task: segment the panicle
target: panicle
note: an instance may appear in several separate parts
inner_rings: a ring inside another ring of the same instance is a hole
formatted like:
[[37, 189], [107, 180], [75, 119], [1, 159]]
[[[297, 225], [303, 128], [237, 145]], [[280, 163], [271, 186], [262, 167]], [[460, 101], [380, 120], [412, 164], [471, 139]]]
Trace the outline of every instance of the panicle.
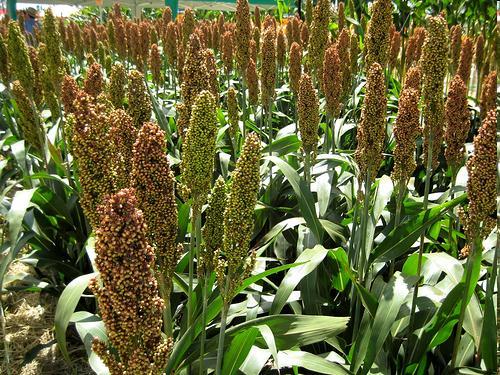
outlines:
[[389, 66], [391, 70], [396, 68], [397, 67], [399, 52], [401, 48], [401, 36], [400, 32], [396, 31], [392, 33], [390, 46], [389, 59]]
[[188, 42], [190, 42], [191, 36], [193, 33], [196, 27], [196, 21], [194, 13], [192, 9], [188, 7], [189, 8], [186, 8], [184, 12], [184, 16], [182, 26], [183, 46], [187, 46]]
[[403, 89], [407, 88], [411, 88], [417, 91], [417, 95], [420, 99], [421, 91], [422, 71], [421, 67], [417, 65], [418, 66], [414, 66], [407, 70], [405, 77]]
[[301, 36], [301, 42], [304, 49], [305, 51], [308, 47], [309, 39], [309, 31], [308, 24], [305, 22], [303, 22], [301, 28], [301, 33], [300, 38]]
[[109, 99], [115, 108], [122, 108], [125, 96], [126, 90], [127, 77], [125, 68], [121, 62], [117, 62], [112, 66], [110, 75], [109, 86]]
[[488, 112], [492, 109], [496, 109], [497, 87], [497, 75], [496, 71], [492, 71], [484, 78], [482, 86], [481, 95], [480, 106], [481, 112], [481, 116], [485, 117]]
[[43, 150], [44, 131], [41, 125], [39, 116], [35, 108], [21, 83], [17, 80], [13, 82], [12, 89], [12, 93], [17, 105], [19, 112], [19, 118], [17, 122], [18, 127], [27, 143], [38, 150]]
[[227, 74], [228, 74], [232, 71], [233, 67], [233, 37], [231, 32], [230, 31], [226, 31], [223, 35], [222, 40], [222, 55], [221, 57]]
[[340, 33], [344, 28], [345, 22], [345, 6], [344, 2], [340, 2], [338, 5], [337, 14], [338, 12], [338, 29]]
[[338, 116], [340, 109], [340, 103], [342, 91], [342, 69], [339, 56], [339, 52], [335, 43], [332, 43], [325, 52], [323, 67], [323, 91], [325, 96], [327, 113], [331, 118], [335, 118]]
[[257, 71], [256, 65], [253, 59], [250, 59], [246, 72], [246, 78], [248, 87], [249, 97], [249, 101], [250, 105], [255, 106], [258, 104], [259, 94], [259, 79]]
[[158, 46], [157, 44], [153, 44], [151, 47], [149, 61], [150, 68], [152, 76], [153, 83], [154, 83], [158, 86], [163, 83], [162, 70], [162, 61]]
[[355, 152], [355, 157], [359, 167], [360, 173], [358, 180], [360, 184], [369, 174], [369, 184], [375, 179], [382, 159], [382, 155], [385, 137], [386, 113], [387, 100], [386, 95], [385, 77], [381, 65], [377, 63], [373, 63], [369, 70], [366, 85], [366, 92], [361, 114], [361, 120], [357, 129], [357, 148]]
[[132, 155], [133, 146], [136, 140], [137, 134], [137, 130], [134, 125], [131, 117], [122, 109], [116, 109], [111, 111], [108, 118], [110, 147], [113, 156], [112, 160], [114, 177], [114, 185], [117, 191], [130, 186], [130, 180], [132, 168]]
[[165, 33], [165, 40], [163, 45], [164, 49], [164, 52], [167, 56], [168, 63], [171, 68], [175, 68], [177, 59], [177, 35], [175, 23], [171, 22], [167, 24], [167, 27]]
[[42, 39], [46, 46], [47, 52], [44, 57], [44, 63], [48, 70], [48, 74], [52, 82], [52, 84], [56, 92], [57, 96], [59, 96], [62, 82], [65, 72], [64, 71], [64, 63], [61, 48], [61, 37], [59, 33], [55, 18], [50, 7], [45, 12], [42, 31]]
[[7, 45], [2, 34], [0, 32], [0, 78], [6, 87], [9, 82], [10, 82], [11, 74], [11, 70], [8, 53]]
[[148, 240], [155, 250], [157, 264], [161, 273], [171, 282], [172, 274], [178, 260], [178, 253], [175, 241], [177, 234], [177, 209], [174, 186], [175, 178], [171, 170], [166, 152], [165, 134], [156, 123], [146, 122], [138, 133], [136, 142], [133, 146], [132, 167], [130, 179], [131, 186], [135, 189], [139, 207], [142, 211], [148, 228]]
[[462, 38], [462, 29], [461, 25], [457, 24], [458, 25], [453, 25], [450, 29], [450, 52], [449, 50], [451, 62], [452, 72], [455, 72], [458, 66], [461, 52]]
[[203, 52], [205, 56], [205, 65], [207, 70], [208, 78], [208, 85], [209, 91], [213, 94], [215, 100], [218, 101], [219, 95], [218, 71], [217, 68], [214, 53], [211, 49], [205, 49]]
[[227, 201], [227, 186], [222, 176], [219, 176], [215, 183], [208, 200], [208, 206], [205, 212], [206, 221], [202, 230], [202, 235], [204, 243], [200, 250], [198, 262], [198, 275], [208, 275], [214, 270], [217, 264], [217, 253], [222, 249], [224, 229], [224, 213]]
[[366, 52], [366, 68], [368, 71], [374, 62], [378, 63], [380, 66], [385, 67], [387, 62], [390, 42], [390, 30], [392, 23], [392, 4], [391, 0], [376, 0], [373, 4], [371, 10], [371, 16], [366, 34], [365, 46]]
[[329, 29], [328, 29], [331, 13], [331, 3], [327, 0], [319, 0], [314, 8], [314, 12], [312, 21], [310, 25], [310, 36], [308, 52], [309, 65], [312, 72], [321, 77], [321, 71], [325, 49], [328, 43], [329, 35]]
[[163, 27], [167, 27], [167, 26], [172, 20], [172, 11], [170, 7], [168, 6], [166, 6], [163, 11], [162, 13], [162, 17]]
[[[227, 264], [227, 270], [225, 262], [219, 261], [217, 272], [219, 287], [225, 303], [232, 299], [236, 288], [249, 273], [253, 265], [248, 263], [248, 254], [254, 227], [254, 211], [257, 200], [257, 195], [260, 183], [259, 165], [261, 149], [260, 139], [254, 132], [246, 137], [242, 152], [231, 175], [231, 182], [224, 215], [223, 244], [223, 251]], [[227, 284], [223, 281], [226, 276], [230, 280]]]
[[147, 241], [146, 234], [147, 227], [142, 212], [138, 209], [134, 189], [123, 189], [108, 198], [99, 209], [99, 221], [96, 230], [96, 266], [99, 272], [99, 280], [93, 278], [89, 287], [96, 296], [101, 317], [106, 328], [109, 344], [95, 338], [92, 348], [109, 368], [111, 375], [126, 373], [152, 375], [159, 374], [165, 367], [173, 345], [172, 338], [164, 339], [161, 333], [163, 302], [159, 295], [157, 282], [152, 272], [155, 259], [153, 250]]
[[117, 50], [115, 33], [115, 29], [114, 24], [112, 20], [108, 20], [107, 25], [106, 23], [107, 29], [107, 34], [109, 42], [109, 46], [111, 50], [116, 52]]
[[484, 52], [484, 38], [482, 34], [479, 34], [477, 38], [476, 37], [476, 42], [474, 50], [475, 62], [479, 75], [480, 73], [481, 67], [483, 66]]
[[417, 139], [420, 135], [422, 130], [420, 126], [420, 113], [418, 108], [419, 98], [419, 93], [412, 87], [405, 87], [401, 93], [398, 104], [398, 112], [395, 124], [393, 130], [396, 145], [394, 151], [394, 168], [391, 176], [397, 189], [405, 189], [409, 179], [412, 175], [416, 167], [415, 157], [416, 143]]
[[137, 129], [141, 128], [143, 123], [149, 121], [151, 117], [152, 106], [150, 97], [147, 90], [143, 74], [136, 70], [132, 70], [128, 76], [128, 113], [132, 118]]
[[236, 23], [235, 34], [236, 60], [240, 72], [245, 72], [249, 61], [249, 43], [251, 36], [251, 20], [248, 0], [236, 0], [235, 23]]
[[305, 9], [305, 16], [306, 24], [311, 25], [311, 24], [313, 20], [313, 1], [311, 0], [306, 0]]
[[107, 125], [108, 123], [106, 114], [107, 110], [103, 104], [98, 103], [85, 92], [80, 91], [78, 96], [74, 102], [75, 109], [74, 116], [74, 122], [72, 132], [72, 150], [78, 164], [79, 178], [82, 189], [82, 193], [80, 198], [80, 202], [84, 212], [93, 228], [96, 228], [99, 224], [99, 216], [97, 208], [103, 201], [104, 197], [114, 191], [113, 181], [111, 153], [109, 151], [109, 140], [107, 132]]
[[101, 65], [97, 63], [93, 63], [88, 69], [86, 78], [84, 82], [84, 91], [92, 97], [96, 99], [103, 90], [103, 86], [104, 84], [103, 79], [103, 75]]
[[468, 173], [467, 190], [469, 204], [467, 210], [460, 216], [465, 227], [465, 231], [470, 242], [479, 237], [485, 237], [495, 224], [494, 214], [496, 209], [496, 204], [497, 152], [496, 138], [497, 124], [497, 116], [496, 109], [491, 109], [485, 117], [479, 130], [478, 135], [474, 137], [474, 153], [469, 159], [466, 165]]
[[63, 79], [61, 94], [61, 99], [65, 113], [68, 115], [75, 112], [75, 107], [74, 102], [78, 95], [80, 90], [75, 79], [69, 75], [65, 75]]
[[[284, 67], [285, 63], [286, 53], [286, 41], [282, 26], [281, 28], [279, 26], [278, 30], [276, 42], [276, 58], [278, 66], [280, 69]], [[289, 38], [292, 39], [292, 37]]]
[[461, 49], [459, 62], [457, 70], [457, 73], [465, 84], [467, 87], [470, 76], [473, 56], [473, 43], [471, 38], [466, 35], [463, 39]]
[[443, 95], [444, 78], [447, 71], [448, 31], [446, 22], [442, 16], [429, 17], [426, 38], [422, 50], [422, 59], [421, 63], [422, 67], [423, 81], [422, 90], [424, 101], [424, 119], [425, 123], [424, 132], [424, 160], [427, 160], [428, 146], [432, 138], [432, 164], [434, 168], [437, 164], [443, 136], [444, 110]]
[[127, 34], [125, 28], [124, 22], [123, 21], [119, 21], [116, 19], [114, 20], [115, 36], [116, 44], [118, 56], [123, 60], [127, 57], [128, 52], [127, 47], [129, 43], [127, 39]]
[[30, 61], [32, 65], [34, 74], [34, 83], [33, 81], [34, 92], [38, 94], [34, 96], [34, 100], [36, 104], [39, 109], [42, 107], [43, 103], [42, 67], [37, 49], [29, 45], [28, 50]]
[[9, 21], [8, 38], [8, 58], [10, 62], [10, 67], [15, 79], [17, 79], [24, 89], [26, 95], [31, 99], [34, 95], [34, 89], [33, 85], [34, 81], [34, 72], [29, 58], [28, 51], [25, 39], [21, 32], [18, 23], [13, 21]]
[[458, 73], [457, 73], [451, 82], [445, 107], [445, 117], [446, 125], [445, 138], [446, 146], [445, 155], [448, 166], [450, 166], [454, 172], [458, 172], [458, 169], [461, 165], [464, 158], [465, 149], [464, 144], [467, 138], [470, 127], [470, 114], [468, 109], [467, 96], [467, 87]]
[[258, 28], [260, 31], [261, 25], [261, 17], [260, 10], [258, 6], [255, 6], [254, 13], [254, 17], [253, 21], [254, 23], [254, 27]]
[[341, 65], [341, 76], [342, 94], [341, 101], [344, 102], [349, 96], [351, 92], [351, 88], [352, 84], [351, 79], [351, 64], [349, 47], [350, 45], [350, 39], [349, 32], [345, 27], [340, 34], [338, 40], [337, 46], [338, 50], [338, 55], [342, 57], [340, 61]]
[[261, 98], [263, 106], [268, 112], [275, 95], [276, 65], [276, 36], [274, 28], [269, 27], [264, 30], [262, 49], [262, 60], [260, 80], [261, 88]]
[[192, 108], [192, 112], [189, 126], [182, 145], [183, 158], [181, 164], [181, 170], [182, 192], [185, 199], [192, 197], [193, 201], [192, 210], [196, 213], [201, 212], [201, 208], [205, 201], [210, 190], [213, 171], [216, 140], [217, 128], [216, 105], [212, 94], [208, 91], [204, 90], [198, 95]]
[[289, 76], [290, 83], [290, 87], [294, 95], [298, 95], [299, 83], [302, 72], [302, 48], [297, 42], [293, 42], [290, 49]]
[[300, 80], [297, 104], [298, 117], [299, 123], [299, 130], [302, 142], [302, 148], [306, 154], [311, 154], [315, 157], [317, 150], [318, 137], [319, 115], [319, 101], [311, 79], [309, 75], [303, 74]]

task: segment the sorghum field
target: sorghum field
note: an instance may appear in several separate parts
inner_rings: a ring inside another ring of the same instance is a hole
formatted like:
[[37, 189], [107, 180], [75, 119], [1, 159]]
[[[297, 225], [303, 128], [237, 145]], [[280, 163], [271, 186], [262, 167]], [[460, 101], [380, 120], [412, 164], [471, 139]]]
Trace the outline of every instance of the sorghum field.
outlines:
[[[396, 1], [302, 2], [295, 7], [279, 1], [274, 10], [259, 10], [244, 0], [237, 0], [235, 13], [184, 9], [176, 18], [169, 8], [144, 10], [141, 19], [132, 19], [126, 8], [84, 8], [66, 20], [47, 10], [34, 34], [25, 33], [22, 20], [0, 22], [1, 249], [0, 268], [2, 335], [1, 374], [363, 374], [497, 374], [497, 63], [498, 29], [494, 1]], [[54, 365], [41, 365], [41, 356], [49, 350]]]

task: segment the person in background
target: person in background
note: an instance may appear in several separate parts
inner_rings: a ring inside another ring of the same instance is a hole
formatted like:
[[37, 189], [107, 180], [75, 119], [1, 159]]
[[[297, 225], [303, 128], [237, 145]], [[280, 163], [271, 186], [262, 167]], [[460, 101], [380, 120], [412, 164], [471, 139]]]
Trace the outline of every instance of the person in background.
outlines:
[[34, 33], [35, 28], [39, 27], [38, 21], [38, 17], [37, 10], [32, 7], [29, 7], [24, 13], [24, 22], [25, 32], [33, 35]]

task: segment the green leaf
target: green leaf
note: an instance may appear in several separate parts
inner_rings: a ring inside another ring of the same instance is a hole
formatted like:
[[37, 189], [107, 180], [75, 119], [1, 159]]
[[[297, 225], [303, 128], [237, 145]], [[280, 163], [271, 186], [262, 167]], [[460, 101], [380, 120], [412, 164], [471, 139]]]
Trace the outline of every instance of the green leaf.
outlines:
[[7, 214], [7, 221], [9, 225], [9, 239], [11, 244], [15, 243], [17, 239], [22, 226], [23, 219], [27, 210], [31, 205], [31, 200], [37, 188], [31, 188], [33, 189], [23, 190], [17, 191], [14, 196], [10, 209]]
[[333, 266], [332, 270], [333, 274], [332, 279], [332, 286], [337, 290], [342, 292], [345, 288], [348, 282], [351, 278], [354, 279], [349, 267], [348, 258], [345, 250], [339, 247], [339, 248], [329, 251], [328, 256], [333, 262]]
[[450, 209], [465, 201], [467, 195], [463, 194], [461, 196], [442, 204], [431, 208], [421, 213], [415, 218], [401, 224], [390, 232], [388, 236], [374, 249], [369, 259], [369, 263], [372, 264], [375, 262], [388, 262], [408, 252], [411, 247], [417, 240], [420, 236], [422, 232], [424, 232], [443, 215]]
[[340, 364], [333, 363], [323, 358], [308, 352], [300, 351], [287, 350], [278, 352], [278, 357], [283, 368], [284, 367], [300, 366], [315, 373], [320, 374], [339, 375], [352, 374]]
[[301, 212], [315, 238], [317, 243], [321, 244], [324, 230], [316, 214], [314, 198], [307, 184], [299, 175], [295, 169], [286, 162], [275, 156], [268, 156], [264, 158], [267, 159], [274, 163], [283, 173], [291, 185], [297, 197]]
[[271, 146], [268, 145], [262, 149], [262, 154], [268, 154], [270, 148], [273, 154], [277, 154], [281, 156], [296, 152], [300, 147], [301, 143], [296, 134], [290, 134], [282, 137], [283, 138], [275, 139], [271, 144]]
[[279, 314], [285, 305], [290, 295], [301, 280], [315, 269], [321, 263], [328, 253], [329, 250], [320, 245], [316, 245], [313, 249], [307, 249], [302, 252], [296, 260], [294, 264], [302, 264], [287, 272], [280, 285], [273, 301], [270, 311], [270, 315]]
[[262, 337], [266, 343], [274, 359], [276, 367], [279, 368], [278, 360], [277, 351], [275, 340], [272, 330], [266, 325], [259, 325], [255, 327], [259, 330]]
[[232, 343], [228, 351], [224, 353], [222, 372], [224, 374], [232, 375], [237, 373], [238, 369], [242, 365], [251, 349], [251, 348], [255, 341], [259, 332], [258, 328], [252, 327], [238, 334], [233, 338]]
[[55, 323], [55, 336], [62, 354], [67, 361], [71, 361], [70, 360], [66, 345], [66, 330], [75, 309], [83, 293], [88, 286], [90, 280], [96, 277], [97, 273], [92, 273], [77, 277], [68, 284], [59, 298], [57, 305], [54, 319]]
[[400, 309], [408, 295], [417, 278], [413, 276], [404, 276], [397, 271], [383, 289], [381, 298], [372, 325], [371, 334], [368, 345], [368, 349], [366, 355], [356, 352], [356, 358], [361, 360], [359, 364], [363, 363], [363, 374], [367, 374], [369, 371], [390, 332], [391, 327], [396, 319]]

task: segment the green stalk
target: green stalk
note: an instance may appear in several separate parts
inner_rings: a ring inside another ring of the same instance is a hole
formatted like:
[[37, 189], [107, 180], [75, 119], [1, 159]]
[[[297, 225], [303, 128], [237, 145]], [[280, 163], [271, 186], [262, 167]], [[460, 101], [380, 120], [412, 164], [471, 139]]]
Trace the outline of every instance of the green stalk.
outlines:
[[202, 327], [200, 343], [200, 360], [199, 375], [203, 375], [205, 373], [204, 366], [205, 343], [206, 341], [206, 321], [207, 299], [207, 281], [206, 277], [202, 277], [200, 281], [202, 289], [202, 316], [201, 314], [202, 322]]
[[[456, 227], [456, 216], [455, 218], [452, 211], [450, 214], [449, 220], [448, 233], [448, 241], [450, 245], [450, 250], [453, 256], [458, 256], [458, 250], [455, 245], [455, 242], [453, 238], [452, 232]], [[450, 195], [450, 199], [453, 200], [454, 198], [454, 190], [456, 183], [457, 172], [455, 168], [451, 167], [452, 179], [451, 177]]]
[[242, 82], [242, 120], [243, 124], [242, 131], [242, 138], [243, 143], [246, 137], [246, 121], [247, 113], [246, 108], [247, 110], [246, 101], [246, 86], [245, 79], [242, 79], [241, 84]]
[[453, 352], [450, 364], [450, 370], [453, 371], [455, 367], [461, 337], [461, 333], [463, 325], [465, 315], [465, 311], [469, 301], [469, 292], [468, 294], [469, 287], [472, 277], [472, 259], [474, 259], [475, 252], [481, 249], [481, 243], [479, 238], [475, 238], [471, 245], [471, 251], [467, 258], [466, 267], [466, 273], [465, 286], [462, 299], [459, 318], [456, 329], [453, 348]]
[[[271, 107], [271, 103], [269, 103], [268, 109], [266, 114], [267, 116], [268, 134], [268, 138], [269, 156], [272, 156], [272, 145], [273, 129], [272, 124]], [[270, 164], [270, 180], [269, 185], [271, 188], [272, 184], [273, 176], [273, 171], [272, 164]]]
[[304, 157], [304, 178], [308, 185], [309, 186], [311, 182], [311, 156], [309, 152], [305, 152]]
[[[10, 354], [9, 343], [6, 337], [6, 322], [1, 295], [2, 294], [3, 285], [0, 285], [2, 288], [0, 288], [0, 316], [2, 332], [4, 351], [4, 360], [5, 366], [7, 370], [7, 375], [11, 375], [10, 362]], [[1, 242], [2, 248], [4, 244], [6, 229], [5, 223], [2, 227]]]
[[193, 209], [191, 209], [191, 231], [189, 251], [189, 266], [188, 296], [187, 312], [188, 316], [187, 318], [188, 324], [188, 329], [193, 324], [192, 302], [193, 283], [194, 269], [194, 262], [195, 240], [195, 229], [196, 223], [195, 225], [196, 220], [195, 213]]
[[159, 285], [161, 296], [164, 301], [165, 306], [164, 307], [163, 314], [164, 332], [167, 337], [173, 337], [173, 328], [171, 310], [170, 298], [171, 290], [171, 286], [168, 286], [164, 275], [162, 272], [158, 272], [157, 278]]
[[[417, 278], [418, 280], [415, 284], [414, 290], [414, 294], [413, 294], [408, 333], [410, 334], [413, 330], [413, 328], [415, 317], [416, 303], [418, 295], [418, 292], [421, 275], [423, 252], [424, 248], [425, 232], [423, 232], [420, 237], [419, 251], [418, 255], [417, 270]], [[423, 211], [427, 210], [428, 206], [428, 197], [430, 189], [431, 176], [433, 168], [432, 169], [433, 139], [433, 135], [434, 134], [430, 133], [429, 141], [427, 150], [428, 150], [426, 170], [426, 175], [424, 191], [423, 206]]]
[[[215, 373], [217, 375], [222, 375], [222, 362], [224, 354], [224, 344], [225, 334], [227, 322], [227, 315], [229, 308], [230, 300], [226, 301], [223, 298], [223, 306], [221, 314], [221, 324], [218, 343], [217, 356], [216, 366]], [[225, 286], [226, 292], [229, 286], [230, 280], [230, 274], [229, 272], [227, 276], [226, 274]], [[226, 298], [229, 296], [225, 296]]]
[[[395, 217], [394, 228], [395, 228], [400, 224], [401, 218], [401, 214], [403, 201], [404, 199], [404, 195], [406, 191], [406, 183], [400, 181], [399, 186], [398, 195], [396, 199], [396, 208]], [[395, 260], [394, 260], [390, 262], [389, 278], [391, 278], [394, 272], [395, 262]]]

